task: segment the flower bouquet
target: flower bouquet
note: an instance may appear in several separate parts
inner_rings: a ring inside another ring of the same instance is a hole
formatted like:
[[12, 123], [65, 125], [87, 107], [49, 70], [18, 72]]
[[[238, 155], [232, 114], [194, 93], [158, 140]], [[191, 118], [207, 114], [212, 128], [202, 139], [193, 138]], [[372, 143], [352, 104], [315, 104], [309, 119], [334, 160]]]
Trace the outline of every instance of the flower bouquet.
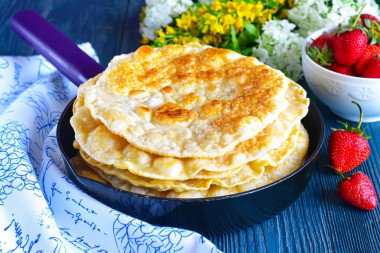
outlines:
[[296, 81], [302, 77], [301, 56], [302, 45], [307, 35], [316, 30], [337, 23], [347, 23], [350, 18], [357, 13], [360, 8], [366, 4], [363, 12], [379, 16], [379, 7], [374, 0], [334, 0], [330, 1], [324, 0], [264, 0], [260, 1], [254, 0], [201, 0], [197, 1], [187, 0], [146, 0], [146, 5], [143, 9], [140, 16], [141, 21], [140, 30], [142, 37], [141, 44], [149, 44], [154, 47], [161, 47], [168, 44], [186, 44], [190, 42], [198, 42], [216, 47], [230, 49], [245, 55], [254, 56], [264, 63], [281, 70], [290, 78]]

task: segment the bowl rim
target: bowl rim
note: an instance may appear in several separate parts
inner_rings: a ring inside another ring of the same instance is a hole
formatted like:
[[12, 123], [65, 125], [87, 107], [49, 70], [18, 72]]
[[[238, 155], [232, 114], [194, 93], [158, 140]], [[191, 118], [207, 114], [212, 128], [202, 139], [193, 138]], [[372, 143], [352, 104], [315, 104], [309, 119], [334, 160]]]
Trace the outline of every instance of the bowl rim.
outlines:
[[58, 124], [56, 132], [57, 140], [59, 149], [69, 168], [75, 177], [79, 177], [83, 180], [103, 186], [116, 191], [120, 193], [132, 195], [132, 196], [142, 198], [161, 201], [174, 202], [200, 203], [217, 201], [225, 199], [232, 199], [242, 197], [253, 193], [262, 191], [268, 188], [281, 183], [291, 177], [303, 170], [306, 166], [310, 164], [320, 151], [325, 135], [325, 126], [324, 119], [321, 112], [317, 106], [314, 102], [310, 100], [309, 108], [311, 105], [316, 112], [319, 119], [321, 131], [321, 135], [318, 140], [315, 150], [313, 152], [303, 164], [291, 173], [269, 184], [250, 190], [238, 193], [227, 195], [205, 198], [187, 198], [161, 197], [137, 193], [132, 192], [120, 189], [93, 179], [81, 176], [77, 174], [64, 148], [60, 137], [62, 129], [63, 121], [64, 116], [68, 113], [72, 114], [71, 108], [76, 97], [70, 101], [62, 113], [60, 118]]
[[[323, 33], [324, 32], [330, 32], [334, 30], [339, 26], [335, 25], [332, 25], [334, 26], [330, 26], [322, 28], [311, 33], [305, 40], [303, 44], [302, 51], [302, 56], [304, 56], [312, 66], [312, 67], [317, 68], [318, 71], [323, 71], [332, 75], [333, 76], [335, 75], [340, 78], [344, 78], [348, 81], [352, 81], [354, 83], [350, 83], [350, 85], [357, 86], [363, 86], [368, 87], [377, 86], [378, 88], [379, 84], [380, 78], [369, 78], [353, 76], [346, 75], [335, 72], [321, 66], [312, 60], [306, 52], [306, 49], [308, 45], [310, 45], [312, 40], [318, 35]], [[365, 82], [363, 83], [357, 84], [355, 81]]]

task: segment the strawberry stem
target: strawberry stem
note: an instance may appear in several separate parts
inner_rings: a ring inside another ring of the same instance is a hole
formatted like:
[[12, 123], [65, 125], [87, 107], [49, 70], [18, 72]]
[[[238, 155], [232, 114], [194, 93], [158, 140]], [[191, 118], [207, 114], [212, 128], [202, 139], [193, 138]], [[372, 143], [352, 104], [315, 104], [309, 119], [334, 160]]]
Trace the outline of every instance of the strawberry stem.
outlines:
[[[349, 132], [356, 133], [360, 136], [368, 140], [373, 136], [365, 135], [364, 136], [365, 130], [367, 128], [361, 129], [360, 129], [362, 122], [363, 117], [363, 113], [361, 107], [356, 101], [353, 101], [351, 102], [358, 106], [360, 113], [360, 119], [357, 127], [355, 128], [347, 123], [345, 122], [337, 121], [340, 123], [344, 125], [345, 129], [343, 129], [344, 130]], [[333, 128], [334, 131], [340, 130], [343, 130], [342, 129], [337, 129]]]
[[[366, 126], [364, 129], [360, 129], [362, 122], [363, 116], [363, 112], [361, 107], [356, 101], [352, 101], [352, 103], [356, 104], [358, 106], [360, 113], [360, 117], [358, 125], [356, 128], [351, 127], [352, 126], [348, 126], [347, 130], [357, 133], [364, 138], [368, 140], [369, 139], [373, 136], [363, 134], [365, 133]], [[352, 128], [352, 130], [348, 128]]]
[[360, 118], [357, 128], [359, 132], [360, 130], [361, 124], [362, 122], [363, 114], [361, 106], [355, 101], [352, 101], [352, 103], [356, 104], [358, 106], [360, 113]]
[[364, 9], [366, 5], [367, 4], [364, 4], [361, 9], [359, 13], [358, 13], [354, 22], [352, 25], [352, 27], [356, 27], [355, 26], [357, 23], [360, 17], [362, 12]]
[[326, 166], [331, 168], [338, 174], [343, 178], [341, 179], [345, 179], [345, 176], [338, 170], [334, 167], [330, 165], [328, 165]]

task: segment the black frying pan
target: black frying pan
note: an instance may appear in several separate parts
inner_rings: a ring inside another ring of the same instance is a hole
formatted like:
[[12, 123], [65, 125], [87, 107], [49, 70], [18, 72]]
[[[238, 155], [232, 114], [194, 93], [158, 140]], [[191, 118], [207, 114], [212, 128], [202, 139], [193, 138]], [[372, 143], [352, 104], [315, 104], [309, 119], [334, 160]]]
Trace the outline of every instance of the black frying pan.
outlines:
[[[309, 134], [310, 142], [306, 162], [291, 174], [275, 182], [257, 189], [237, 194], [212, 198], [180, 199], [155, 197], [133, 193], [117, 189], [111, 186], [78, 175], [69, 160], [78, 153], [73, 147], [74, 132], [69, 122], [72, 115], [72, 100], [62, 114], [57, 129], [57, 136], [59, 147], [62, 153], [68, 176], [82, 189], [90, 195], [113, 208], [132, 216], [157, 225], [172, 226], [191, 229], [204, 234], [217, 233], [238, 229], [259, 223], [278, 214], [294, 202], [304, 190], [315, 167], [314, 164], [322, 144], [324, 136], [324, 123], [322, 115], [315, 104], [311, 102], [308, 113], [302, 122]], [[103, 67], [90, 58], [60, 32], [34, 11], [23, 11], [16, 14], [11, 22], [12, 29], [28, 42], [38, 52], [44, 56], [77, 86], [94, 76], [103, 71]]]

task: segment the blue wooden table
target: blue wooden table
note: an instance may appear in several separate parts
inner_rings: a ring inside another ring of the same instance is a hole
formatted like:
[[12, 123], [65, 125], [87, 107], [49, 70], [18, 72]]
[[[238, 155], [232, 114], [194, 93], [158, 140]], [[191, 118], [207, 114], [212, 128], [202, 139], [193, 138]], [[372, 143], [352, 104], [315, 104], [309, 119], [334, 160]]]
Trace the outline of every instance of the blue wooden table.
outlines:
[[[327, 138], [326, 138], [317, 161], [315, 171], [306, 189], [293, 205], [276, 217], [260, 224], [246, 229], [226, 234], [209, 236], [210, 240], [221, 250], [226, 252], [380, 252], [380, 206], [369, 212], [360, 210], [346, 204], [338, 197], [336, 189], [340, 177], [325, 166], [329, 161], [327, 151]], [[10, 18], [18, 11], [24, 9], [33, 9], [37, 11], [76, 43], [91, 42], [98, 54], [102, 65], [106, 66], [114, 55], [132, 52], [138, 48], [140, 36], [138, 31], [139, 21], [138, 17], [142, 6], [146, 3], [142, 0], [128, 0], [116, 1], [86, 0], [76, 1], [64, 0], [56, 1], [42, 0], [38, 1], [8, 0], [0, 0], [0, 55], [31, 55], [35, 53], [31, 48], [10, 30], [9, 25]], [[380, 193], [380, 122], [364, 124], [368, 134], [374, 136], [369, 141], [372, 153], [368, 159], [357, 169], [366, 173], [371, 178], [379, 197]], [[337, 120], [343, 120], [336, 116], [314, 96], [303, 81], [303, 85], [308, 92], [308, 96], [316, 103], [324, 116], [327, 136], [331, 133], [331, 128], [341, 127]]]

